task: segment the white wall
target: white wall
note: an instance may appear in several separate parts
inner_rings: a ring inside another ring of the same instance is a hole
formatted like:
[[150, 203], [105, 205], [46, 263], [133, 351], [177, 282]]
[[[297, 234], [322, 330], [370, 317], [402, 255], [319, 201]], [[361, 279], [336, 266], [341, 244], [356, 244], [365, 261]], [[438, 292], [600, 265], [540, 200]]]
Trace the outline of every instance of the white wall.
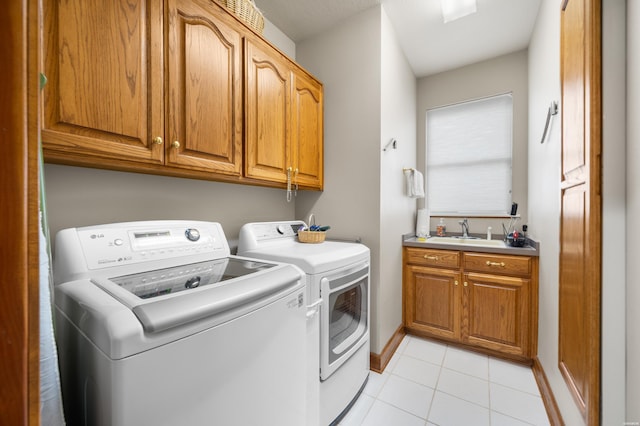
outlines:
[[[529, 48], [529, 220], [533, 234], [541, 242], [540, 265], [539, 340], [538, 356], [549, 381], [565, 424], [582, 425], [584, 421], [558, 369], [558, 267], [559, 246], [561, 113], [554, 119], [549, 139], [543, 146], [537, 141], [545, 119], [544, 112], [552, 100], [560, 101], [560, 0], [543, 0]], [[602, 403], [602, 425], [622, 424], [625, 398], [624, 383], [624, 295], [624, 237], [620, 231], [624, 226], [624, 127], [624, 0], [604, 0], [603, 5], [603, 103], [603, 242]]]
[[[627, 150], [626, 154], [627, 174], [627, 225], [634, 226], [640, 215], [640, 145], [640, 114], [640, 3], [634, 0], [627, 1], [627, 118]], [[627, 343], [626, 347], [627, 361], [626, 365], [627, 371], [627, 389], [626, 422], [640, 422], [640, 358], [640, 290], [637, 278], [640, 274], [640, 246], [634, 230], [630, 228], [628, 234], [632, 237], [627, 239], [626, 265], [627, 279], [626, 305], [627, 309], [626, 328]], [[617, 234], [621, 233], [619, 228]]]
[[379, 173], [380, 153], [378, 148], [380, 143], [380, 7], [375, 7], [341, 23], [327, 32], [297, 44], [297, 56], [299, 63], [324, 83], [324, 156], [325, 172], [324, 193], [299, 193], [296, 202], [296, 218], [305, 219], [312, 211], [319, 222], [333, 227], [329, 232], [331, 237], [350, 239], [360, 238], [371, 250], [371, 342], [372, 352], [377, 346], [377, 308], [376, 303], [379, 274], [380, 255], [379, 250], [380, 196]]
[[602, 281], [601, 398], [601, 424], [606, 425], [624, 424], [625, 420], [625, 350], [625, 325], [626, 249], [626, 233], [619, 231], [625, 228], [626, 215], [625, 166], [626, 113], [625, 96], [626, 89], [625, 78], [625, 62], [626, 58], [625, 45], [626, 35], [625, 0], [604, 0], [602, 4], [603, 8], [603, 24], [602, 28], [603, 40], [603, 155], [603, 214], [602, 221], [603, 243]]
[[285, 34], [277, 27], [273, 25], [270, 21], [265, 18], [265, 25], [264, 29], [263, 36], [290, 58], [294, 60], [296, 59], [296, 46], [294, 42]]
[[[320, 222], [332, 225], [330, 236], [351, 239], [359, 237], [371, 250], [371, 352], [380, 353], [401, 321], [401, 234], [412, 231], [415, 204], [402, 195], [402, 167], [415, 161], [415, 122], [411, 116], [415, 103], [415, 80], [400, 50], [391, 27], [381, 6], [374, 7], [341, 23], [323, 34], [297, 44], [297, 58], [299, 63], [324, 82], [325, 116], [325, 190], [322, 194], [312, 193], [299, 194], [296, 204], [296, 217], [304, 218], [313, 211]], [[398, 150], [382, 153], [383, 144], [392, 137], [398, 139]]]
[[[383, 7], [382, 12], [381, 115], [380, 178], [380, 221], [379, 225], [380, 239], [380, 283], [376, 300], [377, 340], [380, 344], [375, 353], [380, 353], [384, 345], [402, 323], [402, 250], [400, 235], [415, 231], [415, 222], [416, 200], [405, 196], [404, 175], [402, 169], [406, 167], [416, 167], [416, 79], [411, 68], [400, 47], [394, 30]], [[396, 149], [381, 150], [393, 138], [397, 140]]]
[[285, 190], [188, 179], [46, 164], [45, 169], [45, 180], [48, 216], [51, 235], [64, 228], [125, 221], [164, 219], [189, 219], [221, 222], [227, 239], [237, 239], [240, 226], [251, 221], [294, 220], [294, 203], [287, 203]]
[[[522, 217], [519, 225], [528, 224], [527, 214], [528, 206], [527, 173], [528, 115], [528, 86], [527, 51], [523, 50], [471, 65], [419, 79], [418, 83], [417, 106], [418, 137], [417, 150], [417, 165], [420, 170], [425, 171], [426, 110], [433, 108], [509, 92], [513, 92], [513, 119], [512, 200], [518, 203], [518, 212]], [[469, 223], [471, 232], [485, 234], [489, 225], [495, 235], [502, 234], [501, 223], [508, 223], [508, 219], [492, 220], [470, 218]], [[458, 222], [459, 218], [445, 218], [448, 232], [462, 232]], [[432, 218], [431, 223], [432, 235], [439, 218]], [[540, 128], [538, 137], [541, 138], [542, 128]], [[420, 202], [419, 206], [424, 206], [424, 202]]]

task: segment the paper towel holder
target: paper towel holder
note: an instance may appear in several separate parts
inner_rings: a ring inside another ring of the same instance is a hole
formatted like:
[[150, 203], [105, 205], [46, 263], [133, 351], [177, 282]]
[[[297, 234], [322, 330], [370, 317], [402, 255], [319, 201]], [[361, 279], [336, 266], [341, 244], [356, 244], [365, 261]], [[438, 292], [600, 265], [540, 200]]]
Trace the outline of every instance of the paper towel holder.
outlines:
[[387, 143], [383, 149], [383, 151], [387, 151], [390, 145], [393, 149], [397, 149], [397, 141], [395, 138], [391, 138], [391, 140]]

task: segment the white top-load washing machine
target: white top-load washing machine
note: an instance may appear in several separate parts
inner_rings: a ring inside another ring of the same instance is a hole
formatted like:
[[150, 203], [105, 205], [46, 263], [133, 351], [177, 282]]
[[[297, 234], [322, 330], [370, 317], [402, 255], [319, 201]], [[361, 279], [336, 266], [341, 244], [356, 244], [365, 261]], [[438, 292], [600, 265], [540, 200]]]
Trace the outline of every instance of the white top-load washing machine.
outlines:
[[305, 356], [306, 329], [305, 276], [299, 268], [291, 265], [232, 256], [219, 223], [191, 221], [151, 221], [113, 224], [61, 230], [57, 235], [54, 269], [56, 338], [59, 350], [65, 413], [69, 424], [98, 425], [303, 425], [306, 421], [306, 388], [307, 374]]
[[[308, 413], [307, 424], [325, 426], [339, 421], [360, 393], [368, 378], [370, 350], [369, 335], [369, 281], [370, 251], [365, 245], [353, 242], [327, 241], [318, 244], [298, 242], [297, 230], [306, 224], [301, 221], [247, 223], [241, 228], [238, 245], [238, 255], [259, 259], [292, 263], [307, 273], [308, 332], [309, 338], [308, 344], [309, 378], [307, 403]], [[314, 314], [316, 307], [320, 307], [319, 319]]]

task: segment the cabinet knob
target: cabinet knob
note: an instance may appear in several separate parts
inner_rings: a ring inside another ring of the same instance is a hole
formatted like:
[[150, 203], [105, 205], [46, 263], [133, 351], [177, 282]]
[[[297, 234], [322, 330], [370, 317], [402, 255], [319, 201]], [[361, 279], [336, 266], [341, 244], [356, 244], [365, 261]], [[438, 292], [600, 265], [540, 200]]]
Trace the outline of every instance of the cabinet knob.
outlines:
[[163, 139], [159, 136], [157, 136], [153, 138], [152, 143], [158, 145], [162, 145], [163, 143]]
[[455, 286], [458, 286], [459, 285], [459, 281], [457, 280], [455, 280], [454, 283]]
[[463, 287], [467, 287], [468, 286], [468, 282], [465, 281], [463, 285], [465, 286]]
[[180, 143], [179, 141], [175, 141], [172, 143], [172, 147], [174, 148], [178, 148], [180, 147]]
[[506, 266], [505, 262], [496, 262], [486, 261], [486, 265], [489, 266], [496, 267], [500, 267], [504, 268]]

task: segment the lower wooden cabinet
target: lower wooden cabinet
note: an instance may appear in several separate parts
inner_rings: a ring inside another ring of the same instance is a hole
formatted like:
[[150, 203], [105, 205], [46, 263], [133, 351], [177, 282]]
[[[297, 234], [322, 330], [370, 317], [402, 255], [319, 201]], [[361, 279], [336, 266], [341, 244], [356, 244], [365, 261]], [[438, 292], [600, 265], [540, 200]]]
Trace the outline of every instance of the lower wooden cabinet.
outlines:
[[[411, 326], [436, 336], [451, 339], [460, 339], [461, 312], [460, 296], [459, 273], [455, 271], [408, 265], [405, 270], [407, 281], [405, 296], [405, 317]], [[405, 326], [409, 324], [405, 320]]]
[[526, 256], [512, 256], [454, 251], [404, 247], [403, 290], [403, 319], [406, 330], [414, 334], [446, 340], [494, 354], [520, 361], [531, 361], [537, 350], [537, 258]]
[[463, 324], [466, 330], [464, 342], [475, 346], [498, 351], [517, 356], [529, 357], [530, 280], [516, 277], [496, 276], [481, 274], [465, 274], [464, 278], [466, 305], [466, 314]]

